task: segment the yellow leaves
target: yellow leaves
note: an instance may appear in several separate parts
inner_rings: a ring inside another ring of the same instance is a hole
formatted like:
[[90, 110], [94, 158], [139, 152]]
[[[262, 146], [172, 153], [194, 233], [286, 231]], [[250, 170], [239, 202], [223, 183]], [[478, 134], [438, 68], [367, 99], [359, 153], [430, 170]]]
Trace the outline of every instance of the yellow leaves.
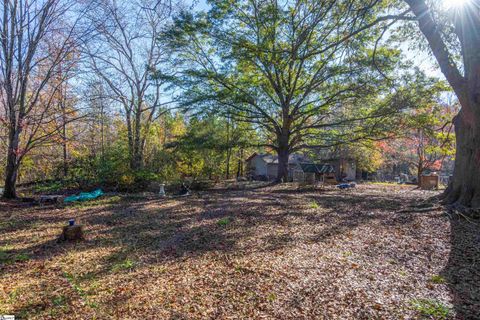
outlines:
[[123, 185], [128, 186], [133, 185], [133, 184], [135, 181], [135, 177], [133, 175], [129, 175], [125, 174], [120, 177], [120, 183]]

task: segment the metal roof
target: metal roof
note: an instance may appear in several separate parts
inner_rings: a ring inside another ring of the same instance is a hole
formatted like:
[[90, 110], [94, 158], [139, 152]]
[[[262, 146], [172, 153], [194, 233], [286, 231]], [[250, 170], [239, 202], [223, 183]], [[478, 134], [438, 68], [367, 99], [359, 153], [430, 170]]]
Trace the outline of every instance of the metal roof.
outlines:
[[[254, 153], [253, 155], [249, 157], [246, 161], [250, 161], [251, 160], [257, 156], [261, 158], [265, 163], [270, 164], [278, 164], [278, 157], [277, 155], [265, 154], [258, 154]], [[299, 154], [290, 154], [288, 163], [291, 164], [299, 164], [302, 162], [308, 162], [309, 160], [306, 156]]]
[[334, 173], [335, 171], [332, 165], [328, 164], [324, 164], [306, 163], [300, 163], [303, 172], [308, 173], [316, 173], [321, 174], [330, 173]]

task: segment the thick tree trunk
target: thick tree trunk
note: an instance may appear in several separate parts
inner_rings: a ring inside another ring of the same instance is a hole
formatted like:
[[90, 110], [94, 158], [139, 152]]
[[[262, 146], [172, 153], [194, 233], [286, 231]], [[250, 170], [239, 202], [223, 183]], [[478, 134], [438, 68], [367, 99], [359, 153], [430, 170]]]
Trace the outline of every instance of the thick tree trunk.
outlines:
[[276, 182], [288, 182], [288, 166], [289, 152], [288, 148], [283, 147], [278, 150], [278, 160], [277, 177]]
[[[444, 199], [447, 204], [455, 204], [468, 207], [480, 208], [480, 117], [476, 116], [472, 113], [467, 116], [463, 108], [455, 120], [456, 144], [456, 155], [454, 173], [453, 179], [444, 194]], [[479, 110], [480, 104], [468, 109], [473, 110]]]
[[236, 177], [238, 178], [242, 176], [243, 176], [243, 147], [240, 151], [239, 159], [238, 161]]

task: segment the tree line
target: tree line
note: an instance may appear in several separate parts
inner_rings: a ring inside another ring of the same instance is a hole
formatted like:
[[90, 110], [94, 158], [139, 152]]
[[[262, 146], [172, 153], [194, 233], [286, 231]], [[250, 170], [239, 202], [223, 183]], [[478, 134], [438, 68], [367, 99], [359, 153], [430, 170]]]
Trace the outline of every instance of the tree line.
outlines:
[[[33, 176], [65, 177], [72, 176], [99, 181], [134, 181], [148, 175], [164, 180], [177, 176], [233, 177], [244, 174], [242, 163], [251, 151], [265, 150], [275, 152], [279, 158], [278, 180], [287, 179], [289, 154], [300, 151], [309, 152], [329, 148], [376, 149], [385, 141], [407, 144], [419, 173], [451, 154], [451, 148], [456, 145], [454, 178], [445, 195], [446, 202], [477, 207], [480, 203], [478, 153], [479, 82], [478, 53], [480, 37], [476, 30], [480, 23], [478, 0], [446, 10], [441, 3], [422, 0], [326, 0], [322, 1], [300, 0], [208, 0], [207, 10], [195, 10], [193, 6], [169, 1], [138, 0], [129, 2], [112, 1], [36, 0], [32, 1], [4, 0], [0, 16], [1, 51], [0, 60], [1, 129], [5, 198], [16, 198], [16, 183], [27, 171]], [[426, 76], [408, 61], [399, 47], [406, 39], [419, 51], [428, 50], [445, 76], [446, 83]], [[455, 117], [455, 130], [448, 119], [457, 111], [445, 110], [443, 94], [452, 89], [462, 108]]]

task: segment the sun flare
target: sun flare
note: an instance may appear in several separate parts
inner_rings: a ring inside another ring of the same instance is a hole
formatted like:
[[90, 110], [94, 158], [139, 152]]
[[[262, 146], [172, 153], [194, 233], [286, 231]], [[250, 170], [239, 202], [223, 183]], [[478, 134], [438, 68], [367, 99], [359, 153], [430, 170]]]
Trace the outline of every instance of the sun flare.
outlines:
[[469, 3], [472, 0], [443, 0], [443, 5], [445, 9], [450, 9], [459, 8]]

